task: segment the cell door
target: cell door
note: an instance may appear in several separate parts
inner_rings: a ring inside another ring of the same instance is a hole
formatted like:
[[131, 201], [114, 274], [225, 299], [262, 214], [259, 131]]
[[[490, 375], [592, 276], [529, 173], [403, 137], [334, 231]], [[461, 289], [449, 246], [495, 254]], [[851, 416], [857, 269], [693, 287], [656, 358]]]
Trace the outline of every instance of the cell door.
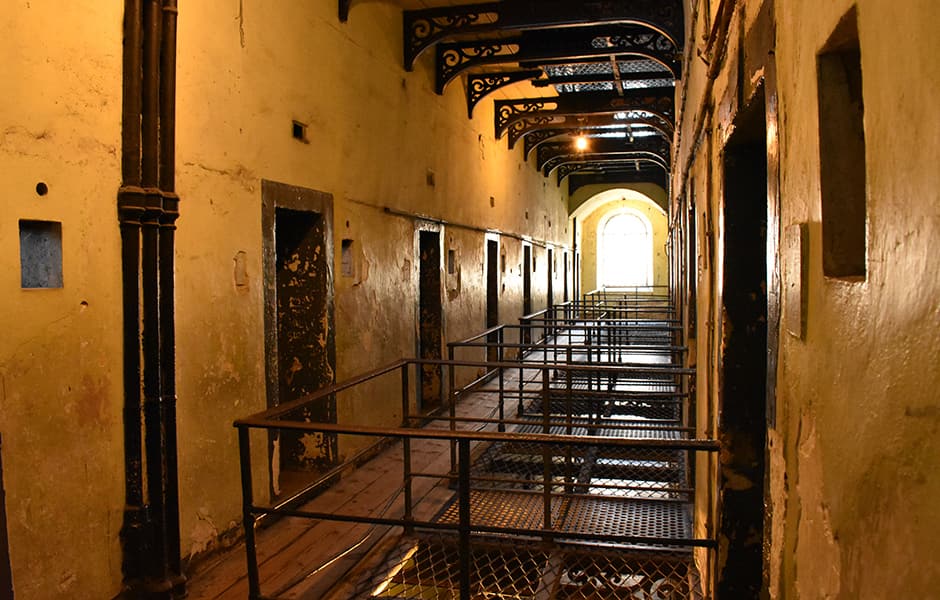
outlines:
[[[272, 407], [296, 400], [334, 383], [335, 355], [333, 303], [332, 219], [331, 198], [328, 194], [264, 180], [262, 188], [264, 244], [265, 307], [265, 340], [268, 406]], [[303, 488], [335, 463], [338, 453], [336, 435], [310, 435], [284, 430], [272, 433], [270, 439], [272, 496], [278, 497]], [[290, 420], [336, 423], [335, 397], [328, 396], [288, 415]]]
[[[419, 357], [423, 359], [442, 359], [443, 319], [441, 285], [441, 240], [440, 233], [436, 231], [419, 231], [419, 268], [418, 345]], [[419, 372], [420, 382], [418, 404], [419, 410], [425, 412], [442, 405], [442, 367], [438, 365], [423, 365]]]

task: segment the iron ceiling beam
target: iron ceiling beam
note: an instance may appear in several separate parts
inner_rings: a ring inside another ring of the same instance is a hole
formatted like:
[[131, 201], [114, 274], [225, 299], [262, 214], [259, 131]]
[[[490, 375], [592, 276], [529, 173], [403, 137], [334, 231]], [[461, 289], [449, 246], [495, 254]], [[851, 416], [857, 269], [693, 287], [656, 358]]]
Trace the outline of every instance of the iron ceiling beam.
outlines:
[[[499, 89], [519, 82], [528, 80], [534, 87], [541, 88], [558, 85], [573, 85], [607, 83], [614, 83], [617, 79], [613, 73], [608, 73], [560, 76], [545, 76], [544, 70], [539, 68], [516, 71], [500, 71], [471, 74], [467, 77], [466, 94], [468, 110], [468, 116], [472, 118], [474, 107], [487, 95]], [[624, 73], [618, 70], [619, 80], [623, 87], [623, 82], [654, 81], [665, 79], [673, 79], [670, 73], [651, 71]]]
[[644, 25], [655, 29], [677, 41], [682, 40], [684, 31], [684, 16], [682, 0], [594, 0], [579, 2], [568, 0], [503, 0], [499, 7], [500, 19], [500, 27], [508, 29], [526, 29], [592, 25], [604, 23], [630, 23]]
[[660, 134], [665, 140], [671, 140], [673, 133], [672, 128], [660, 118], [653, 115], [634, 115], [627, 121], [615, 119], [613, 115], [596, 115], [588, 117], [569, 117], [559, 124], [551, 123], [543, 126], [537, 123], [531, 124], [525, 120], [516, 123], [510, 128], [509, 137], [510, 149], [514, 147], [518, 137], [522, 137], [524, 142], [524, 155], [527, 159], [531, 151], [544, 142], [559, 135], [603, 131], [622, 131], [627, 132], [630, 127], [649, 128]]
[[628, 164], [632, 161], [642, 160], [658, 164], [667, 169], [669, 168], [669, 161], [664, 160], [658, 153], [639, 151], [624, 151], [604, 154], [596, 154], [586, 153], [582, 155], [567, 155], [551, 159], [543, 169], [543, 176], [548, 177], [554, 171], [568, 165], [585, 163], [600, 164], [619, 164], [624, 163]]
[[642, 26], [628, 25], [612, 27], [571, 28], [525, 32], [519, 36], [509, 38], [477, 40], [437, 44], [436, 49], [436, 92], [442, 94], [447, 84], [463, 71], [482, 66], [500, 64], [518, 64], [527, 68], [539, 67], [544, 63], [561, 61], [582, 62], [589, 58], [620, 61], [625, 57], [642, 57], [662, 64], [672, 78], [679, 78], [681, 74], [680, 52], [675, 43], [663, 34]]
[[560, 188], [561, 183], [571, 174], [585, 172], [601, 173], [610, 172], [628, 172], [631, 168], [639, 172], [645, 167], [651, 167], [663, 172], [664, 178], [670, 168], [656, 156], [647, 154], [639, 154], [634, 157], [611, 160], [598, 160], [571, 162], [561, 165], [557, 171], [557, 184]]
[[[504, 0], [500, 2], [479, 3], [448, 7], [439, 7], [403, 12], [404, 64], [406, 70], [411, 71], [415, 61], [421, 53], [435, 43], [460, 36], [485, 34], [500, 31], [525, 30], [618, 23], [638, 25], [648, 27], [669, 37], [681, 52], [684, 33], [684, 21], [682, 0], [649, 0], [572, 2], [568, 0]], [[345, 21], [351, 0], [340, 0], [340, 20]]]
[[[670, 87], [630, 90], [622, 96], [605, 92], [566, 94], [555, 97], [495, 100], [494, 125], [497, 139], [501, 138], [513, 125], [526, 118], [542, 124], [554, 123], [557, 117], [568, 116], [614, 114], [625, 113], [629, 119], [629, 113], [638, 111], [656, 116], [663, 120], [670, 129], [674, 128], [675, 109], [674, 104], [674, 89]], [[629, 121], [625, 119], [622, 123], [626, 125]]]
[[[531, 80], [531, 84], [535, 87], [540, 88], [558, 85], [571, 85], [601, 83], [605, 83], [613, 81], [613, 73], [600, 73], [598, 74], [579, 74], [559, 76], [549, 76]], [[671, 73], [659, 71], [629, 72], [625, 73], [621, 71], [619, 76], [621, 81], [642, 81], [666, 79], [672, 79]]]
[[570, 159], [590, 159], [603, 155], [614, 155], [626, 153], [647, 152], [656, 154], [668, 163], [670, 159], [670, 143], [665, 139], [658, 137], [647, 137], [633, 140], [610, 138], [594, 138], [589, 140], [589, 147], [582, 151], [577, 150], [571, 142], [558, 142], [544, 144], [538, 148], [536, 162], [537, 167], [546, 176], [559, 165]]

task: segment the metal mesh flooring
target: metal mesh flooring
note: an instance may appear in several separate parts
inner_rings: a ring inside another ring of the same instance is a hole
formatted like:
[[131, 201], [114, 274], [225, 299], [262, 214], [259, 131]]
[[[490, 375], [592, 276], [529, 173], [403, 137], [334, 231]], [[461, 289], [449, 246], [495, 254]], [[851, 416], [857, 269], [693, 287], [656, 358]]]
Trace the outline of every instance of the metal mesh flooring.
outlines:
[[[471, 553], [471, 596], [474, 600], [495, 599], [536, 600], [640, 600], [669, 600], [700, 599], [698, 577], [690, 553], [659, 551], [596, 551], [572, 545], [564, 545], [548, 548], [541, 545], [495, 540], [481, 540], [474, 543]], [[457, 600], [459, 596], [458, 582], [459, 556], [455, 541], [447, 536], [422, 535], [402, 537], [358, 583], [348, 598], [376, 598]]]
[[[672, 600], [701, 598], [691, 550], [682, 544], [692, 536], [688, 451], [658, 448], [606, 447], [595, 445], [555, 446], [526, 441], [481, 444], [473, 455], [469, 508], [471, 529], [470, 586], [472, 599], [565, 600]], [[689, 439], [688, 430], [681, 427], [685, 398], [680, 392], [681, 376], [667, 371], [650, 373], [634, 366], [664, 369], [679, 363], [674, 347], [675, 325], [661, 317], [659, 321], [621, 320], [604, 328], [576, 322], [568, 332], [555, 331], [555, 340], [566, 339], [572, 351], [538, 350], [530, 358], [534, 367], [542, 360], [558, 361], [563, 355], [577, 365], [597, 364], [607, 369], [553, 371], [546, 394], [538, 368], [521, 368], [519, 389], [506, 395], [506, 404], [524, 423], [509, 428], [516, 433], [612, 437], [656, 441]], [[460, 559], [455, 532], [420, 533], [401, 536], [358, 575], [356, 589], [343, 598], [459, 599]], [[434, 520], [442, 525], [458, 525], [459, 507], [455, 494], [440, 510]], [[630, 363], [630, 367], [612, 375], [608, 365]], [[546, 485], [549, 489], [550, 519], [545, 523]], [[551, 541], [541, 538], [546, 528], [552, 532]], [[592, 339], [595, 345], [608, 344], [618, 347], [591, 348]]]
[[[552, 529], [557, 532], [604, 536], [625, 536], [686, 539], [691, 536], [689, 518], [682, 503], [665, 501], [575, 496], [553, 496], [552, 501]], [[542, 494], [503, 490], [475, 490], [471, 492], [470, 521], [473, 527], [486, 527], [524, 529], [541, 529], [543, 524]], [[441, 513], [438, 522], [455, 525], [458, 521], [457, 503], [452, 503]]]

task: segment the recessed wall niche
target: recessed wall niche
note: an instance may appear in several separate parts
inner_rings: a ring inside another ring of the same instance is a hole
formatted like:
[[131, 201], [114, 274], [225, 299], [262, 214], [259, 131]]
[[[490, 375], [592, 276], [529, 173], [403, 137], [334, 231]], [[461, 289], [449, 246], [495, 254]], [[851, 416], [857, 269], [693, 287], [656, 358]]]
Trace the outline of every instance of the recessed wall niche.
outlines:
[[866, 200], [866, 154], [864, 124], [864, 108], [861, 61], [856, 12], [854, 8], [840, 21], [817, 59], [823, 264], [825, 276], [841, 278], [865, 278], [867, 269]]
[[21, 287], [25, 289], [63, 288], [62, 258], [62, 232], [61, 223], [52, 221], [19, 220], [21, 277]]

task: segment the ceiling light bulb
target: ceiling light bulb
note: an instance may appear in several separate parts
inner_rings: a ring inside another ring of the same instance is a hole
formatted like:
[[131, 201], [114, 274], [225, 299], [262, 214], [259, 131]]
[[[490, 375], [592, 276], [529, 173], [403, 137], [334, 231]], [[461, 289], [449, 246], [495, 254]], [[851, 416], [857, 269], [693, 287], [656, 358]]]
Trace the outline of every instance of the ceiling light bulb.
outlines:
[[582, 135], [580, 135], [575, 138], [575, 146], [576, 150], [581, 151], [585, 151], [588, 147], [588, 141], [586, 137]]

